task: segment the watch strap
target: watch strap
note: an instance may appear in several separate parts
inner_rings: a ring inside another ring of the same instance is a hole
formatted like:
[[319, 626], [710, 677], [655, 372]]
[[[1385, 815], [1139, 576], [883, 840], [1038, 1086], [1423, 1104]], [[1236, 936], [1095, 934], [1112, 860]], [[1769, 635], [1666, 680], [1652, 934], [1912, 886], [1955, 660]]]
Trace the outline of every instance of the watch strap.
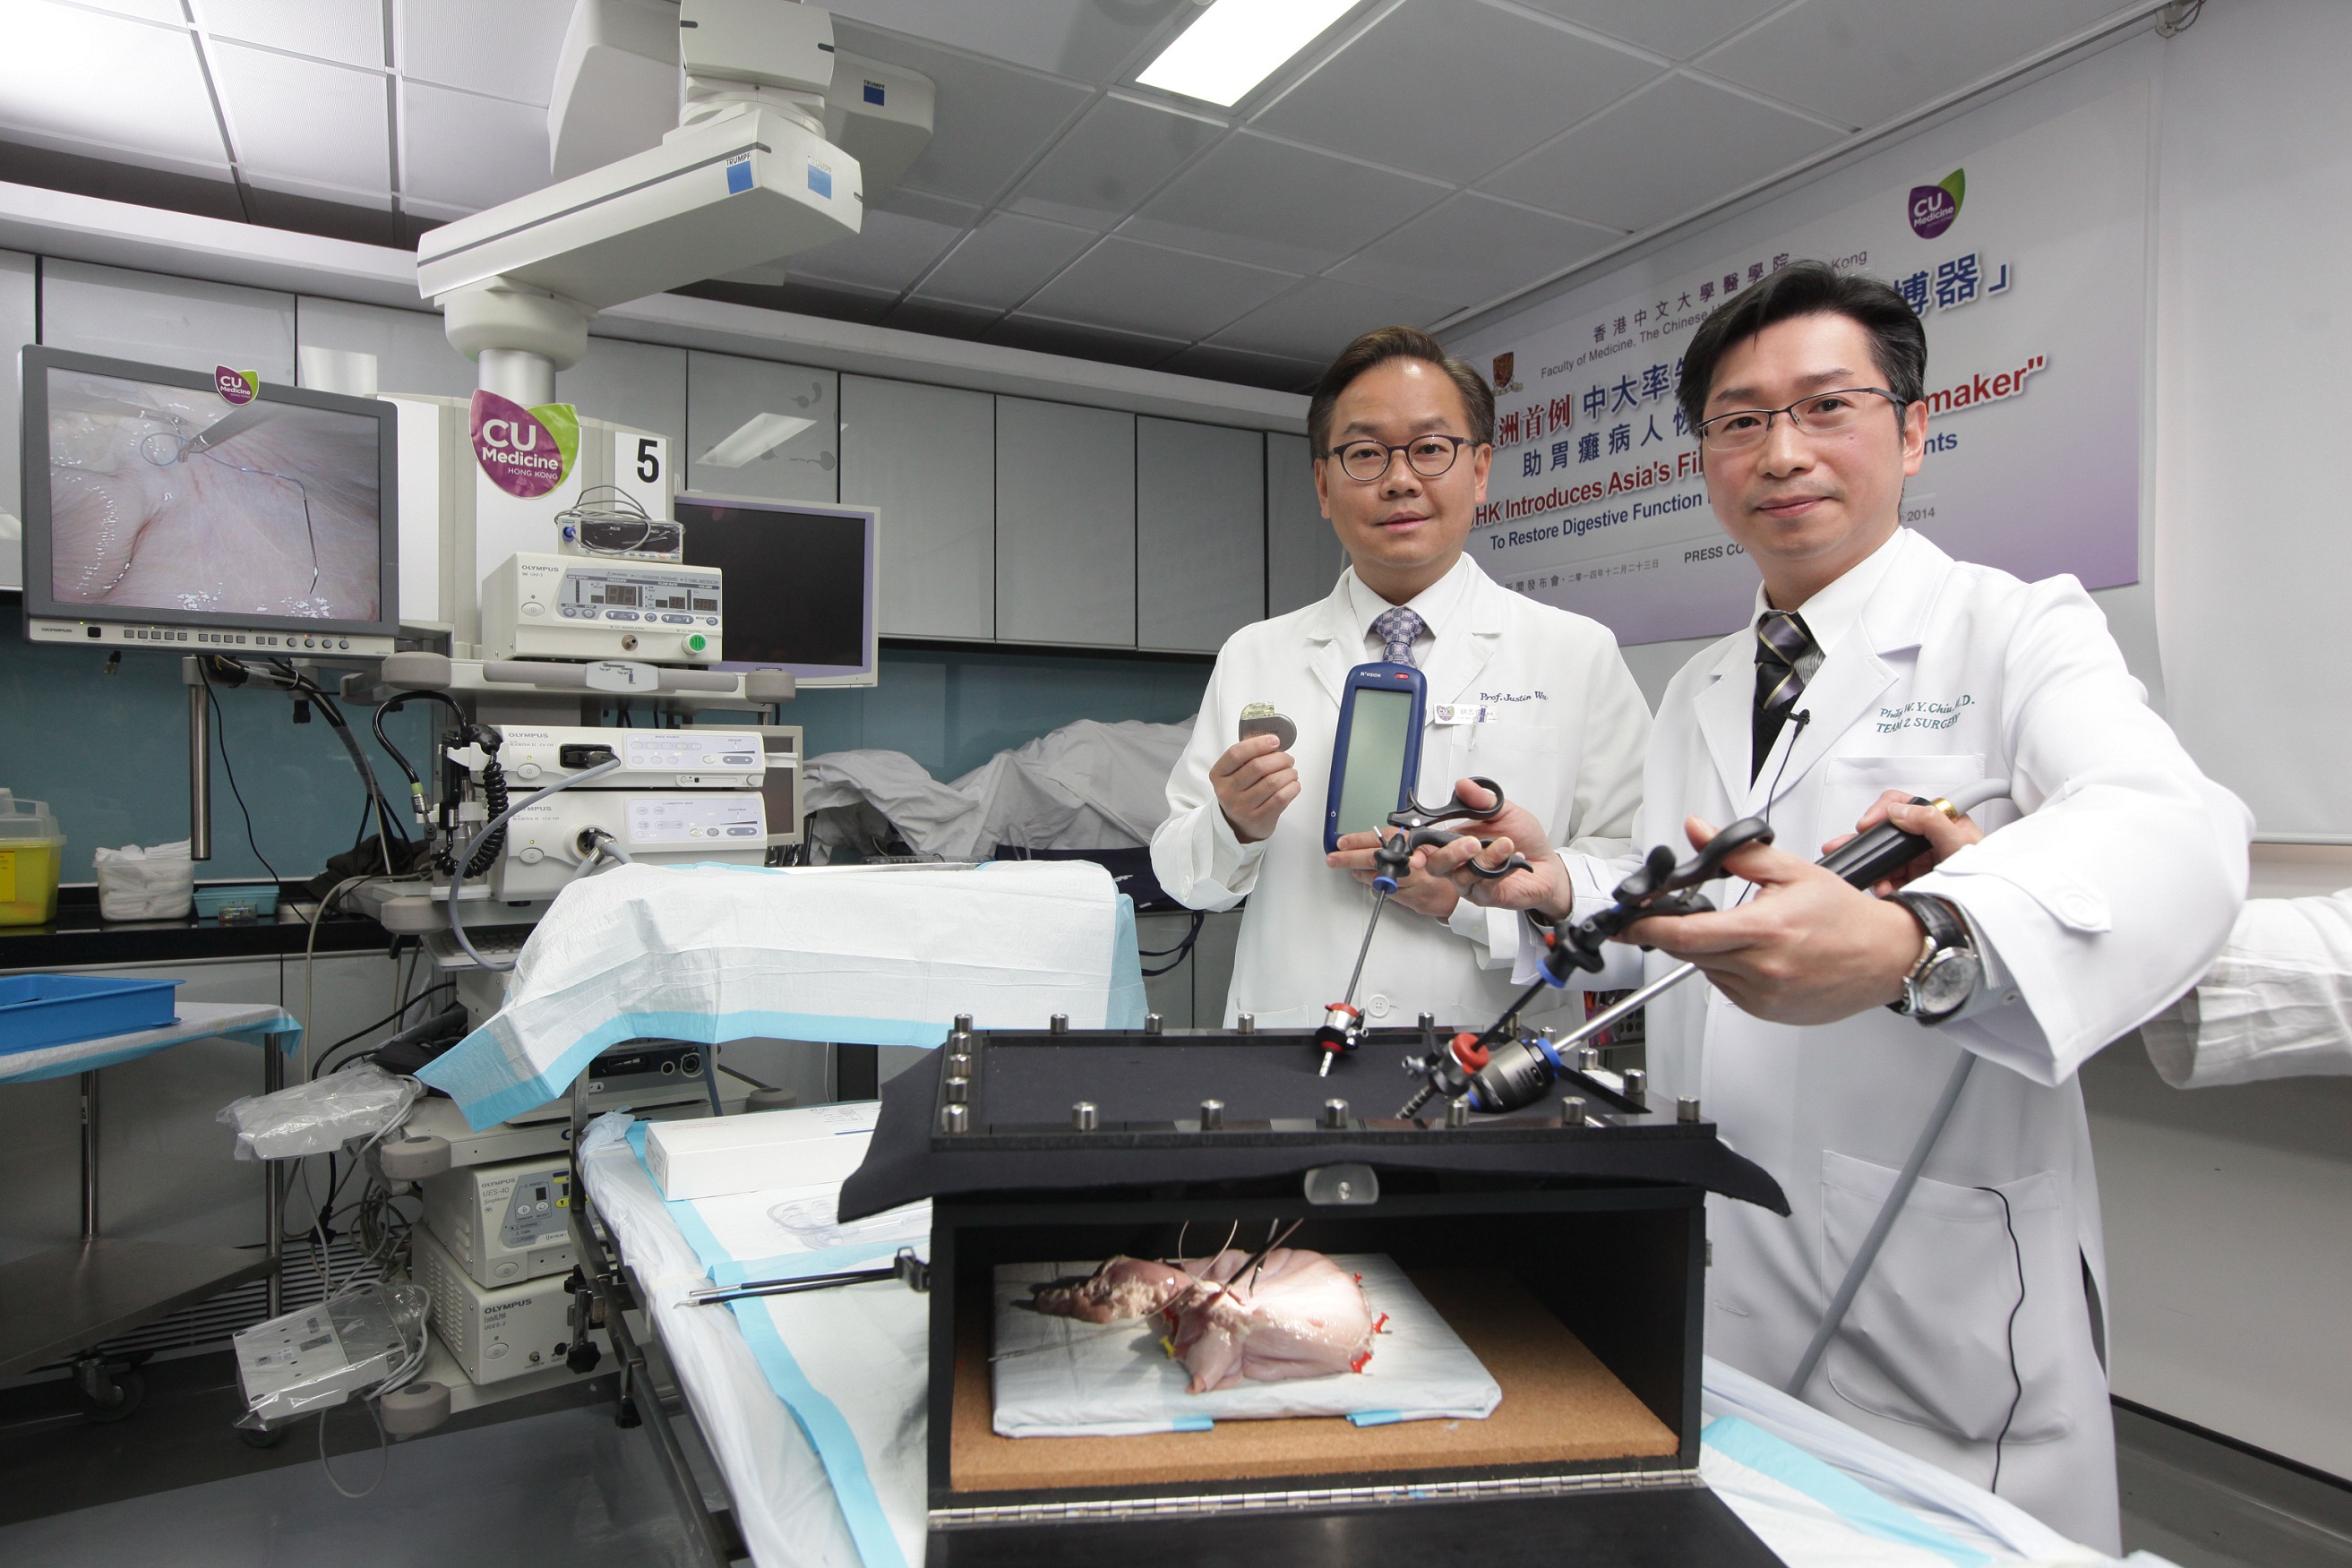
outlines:
[[1955, 906], [1947, 900], [1933, 894], [1899, 891], [1892, 896], [1914, 915], [1933, 944], [1934, 951], [1956, 948], [1974, 949], [1974, 944], [1969, 929]]

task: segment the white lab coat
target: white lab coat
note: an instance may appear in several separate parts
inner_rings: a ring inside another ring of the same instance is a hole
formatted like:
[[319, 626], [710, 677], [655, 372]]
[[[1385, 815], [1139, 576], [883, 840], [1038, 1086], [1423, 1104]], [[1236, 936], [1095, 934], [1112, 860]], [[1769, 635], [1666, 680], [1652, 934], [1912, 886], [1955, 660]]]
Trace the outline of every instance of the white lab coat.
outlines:
[[[2015, 797], [1973, 814], [1992, 833], [1913, 885], [1956, 902], [1996, 956], [1995, 986], [1958, 1019], [1933, 1030], [1880, 1008], [1822, 1028], [1777, 1025], [1744, 1014], [1713, 988], [1693, 981], [1651, 1005], [1648, 1033], [1653, 1093], [1696, 1093], [1729, 1144], [1780, 1180], [1792, 1216], [1713, 1198], [1706, 1350], [1742, 1371], [1784, 1386], [1962, 1049], [1981, 1058], [1935, 1152], [1804, 1398], [1859, 1427], [1982, 1486], [1992, 1481], [2000, 1434], [1999, 1492], [2077, 1540], [2116, 1550], [2117, 1495], [2104, 1362], [2105, 1279], [2097, 1195], [2076, 1069], [2205, 972], [2244, 895], [2251, 818], [2238, 800], [2203, 777], [2131, 678], [2098, 609], [2072, 576], [2032, 584], [1950, 557], [1904, 529], [1860, 618], [1832, 645], [1796, 706], [1811, 722], [1788, 726], [1750, 783], [1754, 640], [1746, 627], [1696, 655], [1669, 684], [1654, 730], [1636, 843], [1684, 845], [1686, 813], [1720, 824], [1769, 810], [1779, 845], [1811, 859], [1889, 788], [1934, 798], [1985, 778], [2010, 778]], [[1633, 964], [1619, 958], [1595, 984], [1627, 984]], [[1736, 882], [1709, 889], [1719, 906], [1747, 891]], [[1653, 978], [1671, 964], [1648, 954]]]
[[2292, 1076], [2352, 1073], [2352, 888], [2322, 897], [2252, 900], [2245, 904], [2217, 962], [2193, 989], [2142, 1025], [2141, 1034], [2151, 1060], [2166, 1081], [2176, 1088], [2200, 1088]]
[[[1322, 827], [1340, 695], [1349, 671], [1370, 659], [1349, 603], [1350, 570], [1323, 601], [1236, 632], [1219, 653], [1190, 744], [1168, 782], [1171, 813], [1152, 837], [1153, 867], [1169, 894], [1194, 909], [1224, 910], [1247, 898], [1225, 1014], [1228, 1026], [1244, 1011], [1265, 1027], [1313, 1027], [1343, 994], [1373, 902], [1371, 890], [1325, 864]], [[1648, 707], [1604, 626], [1499, 589], [1465, 558], [1455, 569], [1469, 575], [1457, 608], [1438, 632], [1424, 668], [1432, 719], [1425, 728], [1417, 795], [1431, 803], [1445, 800], [1458, 777], [1490, 776], [1570, 844], [1603, 857], [1627, 852], [1649, 725]], [[1356, 998], [1370, 1026], [1410, 1025], [1425, 1009], [1444, 1025], [1486, 1027], [1510, 1002], [1519, 926], [1517, 916], [1462, 903], [1450, 924], [1392, 904], [1384, 914]], [[1297, 727], [1294, 755], [1302, 788], [1266, 841], [1242, 845], [1215, 800], [1207, 769], [1236, 739], [1243, 707], [1268, 702]], [[1412, 1088], [1388, 1059], [1359, 1065], [1368, 1113], [1389, 1113]], [[1486, 709], [1484, 722], [1439, 722], [1445, 704]], [[1334, 1093], [1348, 1094], [1345, 1066], [1335, 1070]]]

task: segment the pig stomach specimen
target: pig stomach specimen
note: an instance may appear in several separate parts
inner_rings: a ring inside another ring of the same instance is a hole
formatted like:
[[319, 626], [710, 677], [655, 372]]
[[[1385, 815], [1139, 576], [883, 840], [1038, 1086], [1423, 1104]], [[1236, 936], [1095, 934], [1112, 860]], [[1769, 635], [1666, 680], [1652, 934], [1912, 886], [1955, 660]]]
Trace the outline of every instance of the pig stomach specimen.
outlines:
[[[109, 382], [141, 394], [134, 405], [117, 398], [92, 398], [95, 408], [78, 409], [62, 395], [54, 401], [51, 423], [52, 589], [59, 601], [224, 614], [373, 620], [380, 604], [375, 424], [361, 416], [265, 403], [235, 411], [182, 389]], [[207, 444], [209, 427], [233, 419], [234, 431]]]

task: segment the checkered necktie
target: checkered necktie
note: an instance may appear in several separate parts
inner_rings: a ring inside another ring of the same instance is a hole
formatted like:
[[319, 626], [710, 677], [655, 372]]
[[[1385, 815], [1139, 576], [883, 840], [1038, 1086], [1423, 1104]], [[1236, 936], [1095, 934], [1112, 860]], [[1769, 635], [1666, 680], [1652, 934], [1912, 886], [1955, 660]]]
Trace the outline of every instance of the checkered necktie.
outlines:
[[1382, 640], [1384, 662], [1412, 666], [1417, 664], [1412, 655], [1413, 643], [1425, 628], [1425, 623], [1416, 612], [1407, 607], [1394, 607], [1381, 613], [1371, 624], [1371, 630]]
[[1804, 680], [1796, 664], [1816, 647], [1812, 636], [1797, 612], [1767, 611], [1755, 624], [1757, 674], [1752, 723], [1751, 782], [1761, 767], [1803, 690]]

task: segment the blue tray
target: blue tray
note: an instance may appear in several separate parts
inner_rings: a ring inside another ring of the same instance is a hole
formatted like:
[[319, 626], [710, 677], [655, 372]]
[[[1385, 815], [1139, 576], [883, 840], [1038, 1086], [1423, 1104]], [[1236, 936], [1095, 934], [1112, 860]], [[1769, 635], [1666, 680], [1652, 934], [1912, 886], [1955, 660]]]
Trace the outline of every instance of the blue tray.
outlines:
[[175, 988], [184, 982], [65, 975], [0, 976], [0, 1054], [12, 1054], [42, 1048], [166, 1027], [175, 1022]]

